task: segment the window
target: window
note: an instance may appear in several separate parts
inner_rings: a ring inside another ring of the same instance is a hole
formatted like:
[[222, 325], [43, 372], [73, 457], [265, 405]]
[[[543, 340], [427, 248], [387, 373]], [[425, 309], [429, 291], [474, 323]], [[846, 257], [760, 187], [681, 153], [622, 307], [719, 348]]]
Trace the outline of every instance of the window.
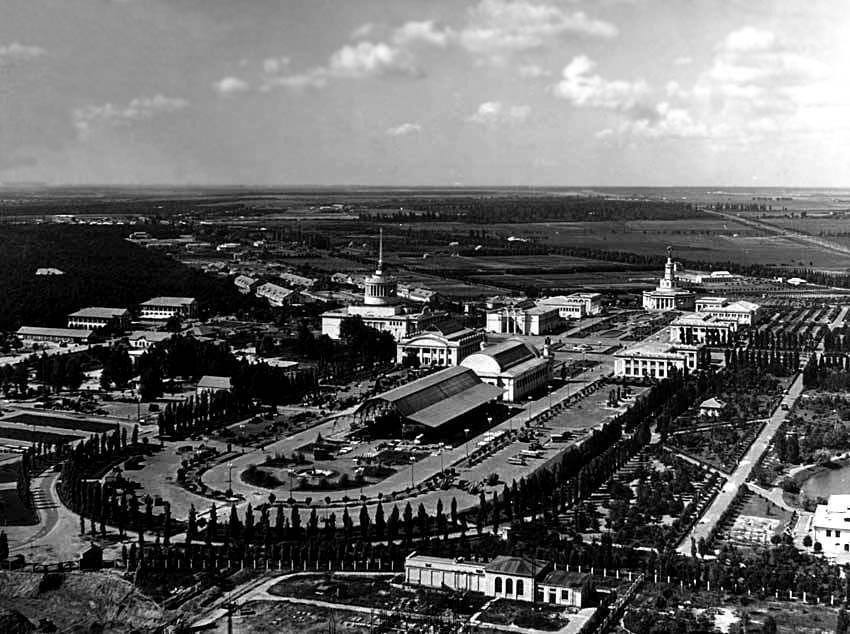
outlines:
[[509, 578], [505, 580], [505, 592], [508, 596], [509, 595], [513, 593], [513, 580]]
[[494, 592], [498, 594], [502, 592], [502, 580], [500, 577], [496, 577], [494, 585]]
[[830, 529], [826, 529], [826, 536], [829, 537], [831, 536], [831, 531]]
[[523, 580], [519, 579], [521, 580], [517, 580], [516, 587], [516, 592], [517, 596], [522, 596], [524, 593], [524, 584]]
[[569, 601], [569, 591], [566, 589], [561, 589], [561, 602], [564, 603], [568, 603]]

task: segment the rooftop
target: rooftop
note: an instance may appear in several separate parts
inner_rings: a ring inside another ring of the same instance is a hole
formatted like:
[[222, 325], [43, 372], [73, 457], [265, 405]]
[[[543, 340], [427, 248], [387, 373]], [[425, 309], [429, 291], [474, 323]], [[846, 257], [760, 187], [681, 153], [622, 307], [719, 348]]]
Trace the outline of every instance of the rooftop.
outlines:
[[92, 334], [92, 330], [86, 329], [53, 328], [49, 327], [27, 326], [23, 326], [18, 329], [17, 334], [23, 336], [49, 336], [81, 338], [89, 338]]
[[197, 387], [201, 389], [231, 389], [231, 381], [230, 377], [223, 376], [205, 375], [199, 381]]
[[499, 573], [508, 575], [528, 577], [538, 577], [548, 569], [551, 564], [547, 560], [533, 559], [524, 557], [502, 556], [497, 556], [493, 561], [486, 565], [485, 570], [491, 573]]
[[167, 331], [133, 331], [128, 338], [131, 340], [145, 339], [149, 341], [156, 342], [164, 341], [169, 339], [175, 334]]
[[680, 356], [681, 352], [690, 352], [695, 351], [702, 347], [697, 345], [677, 344], [666, 342], [654, 341], [641, 343], [619, 352], [615, 353], [615, 357], [634, 357], [653, 356], [666, 358]]
[[79, 310], [68, 315], [69, 317], [92, 318], [98, 318], [111, 319], [117, 317], [123, 316], [128, 314], [128, 310], [123, 308], [101, 307], [87, 307]]
[[565, 570], [553, 570], [544, 577], [540, 583], [546, 585], [570, 588], [580, 588], [590, 577], [588, 573], [573, 572]]
[[700, 404], [700, 409], [723, 409], [726, 405], [726, 403], [716, 398], [712, 397], [712, 398], [707, 399]]
[[536, 359], [537, 356], [532, 348], [522, 340], [512, 339], [484, 349], [467, 357], [468, 361], [470, 357], [481, 356], [491, 357], [499, 367], [499, 371], [504, 371], [517, 365], [529, 360]]
[[172, 306], [176, 307], [188, 305], [194, 302], [196, 298], [188, 297], [159, 296], [161, 297], [155, 297], [141, 303], [142, 306]]
[[382, 401], [392, 404], [400, 415], [413, 421], [431, 427], [438, 427], [500, 396], [502, 389], [482, 382], [471, 369], [461, 366], [457, 366], [444, 369], [422, 378], [378, 395], [364, 402], [361, 408], [374, 401]]

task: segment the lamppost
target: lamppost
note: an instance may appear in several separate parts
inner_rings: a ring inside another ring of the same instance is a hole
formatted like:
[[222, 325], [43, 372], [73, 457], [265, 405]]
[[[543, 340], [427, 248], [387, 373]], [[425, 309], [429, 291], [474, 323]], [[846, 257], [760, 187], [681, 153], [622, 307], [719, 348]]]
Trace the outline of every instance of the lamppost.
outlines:
[[465, 445], [467, 462], [468, 464], [469, 458], [469, 453], [468, 444], [470, 428], [464, 428], [465, 438]]
[[233, 466], [232, 462], [229, 462], [227, 466], [228, 472], [228, 493], [231, 497], [232, 495], [232, 472]]
[[415, 488], [414, 487], [414, 472], [413, 468], [416, 461], [415, 457], [411, 456], [410, 459], [410, 469], [411, 485], [411, 489]]
[[439, 452], [440, 457], [441, 461], [441, 476], [444, 476], [444, 458], [443, 454], [444, 452], [444, 448], [441, 448]]
[[551, 412], [552, 406], [552, 384], [548, 382], [547, 386], [548, 392], [548, 399], [549, 409]]
[[289, 498], [292, 499], [292, 495], [293, 485], [292, 483], [293, 479], [293, 469], [289, 468], [287, 472], [289, 479]]

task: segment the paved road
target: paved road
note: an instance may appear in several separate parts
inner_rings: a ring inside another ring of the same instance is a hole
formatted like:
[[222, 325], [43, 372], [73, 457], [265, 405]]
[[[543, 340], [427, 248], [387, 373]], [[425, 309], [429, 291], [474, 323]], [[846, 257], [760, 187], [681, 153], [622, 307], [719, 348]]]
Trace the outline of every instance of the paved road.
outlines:
[[[740, 486], [744, 485], [752, 470], [768, 447], [775, 433], [788, 416], [791, 408], [803, 390], [802, 374], [798, 374], [782, 399], [780, 404], [768, 420], [762, 431], [753, 443], [713, 502], [693, 529], [682, 541], [677, 549], [681, 554], [690, 555], [691, 551], [691, 538], [698, 542], [702, 538], [708, 539], [709, 534], [716, 525], [723, 513], [733, 500]], [[782, 405], [787, 405], [788, 410], [783, 409]]]

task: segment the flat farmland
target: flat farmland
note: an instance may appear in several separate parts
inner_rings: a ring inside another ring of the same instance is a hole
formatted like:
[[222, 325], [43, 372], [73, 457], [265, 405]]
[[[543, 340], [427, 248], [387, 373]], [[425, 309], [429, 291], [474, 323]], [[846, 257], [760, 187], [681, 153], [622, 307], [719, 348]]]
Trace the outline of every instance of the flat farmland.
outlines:
[[495, 285], [515, 288], [530, 285], [545, 289], [553, 288], [566, 289], [631, 289], [654, 288], [661, 273], [643, 272], [643, 276], [637, 272], [621, 271], [599, 272], [588, 272], [571, 274], [565, 273], [547, 273], [544, 269], [535, 274], [526, 274], [522, 275], [509, 273], [482, 275], [476, 275], [468, 278], [473, 281]]
[[448, 274], [455, 273], [467, 274], [472, 273], [543, 271], [555, 270], [568, 272], [577, 271], [621, 270], [631, 268], [631, 265], [596, 259], [553, 255], [453, 256], [441, 254], [424, 259], [420, 258], [397, 258], [399, 264], [406, 266], [414, 266], [421, 271], [434, 271]]
[[29, 442], [37, 442], [53, 444], [61, 444], [80, 440], [81, 436], [68, 435], [49, 432], [11, 427], [0, 427], [0, 439], [5, 439]]
[[75, 430], [92, 433], [102, 433], [114, 431], [117, 425], [82, 419], [74, 419], [36, 414], [24, 413], [3, 419], [0, 422], [6, 422], [38, 427], [44, 427], [68, 430]]

